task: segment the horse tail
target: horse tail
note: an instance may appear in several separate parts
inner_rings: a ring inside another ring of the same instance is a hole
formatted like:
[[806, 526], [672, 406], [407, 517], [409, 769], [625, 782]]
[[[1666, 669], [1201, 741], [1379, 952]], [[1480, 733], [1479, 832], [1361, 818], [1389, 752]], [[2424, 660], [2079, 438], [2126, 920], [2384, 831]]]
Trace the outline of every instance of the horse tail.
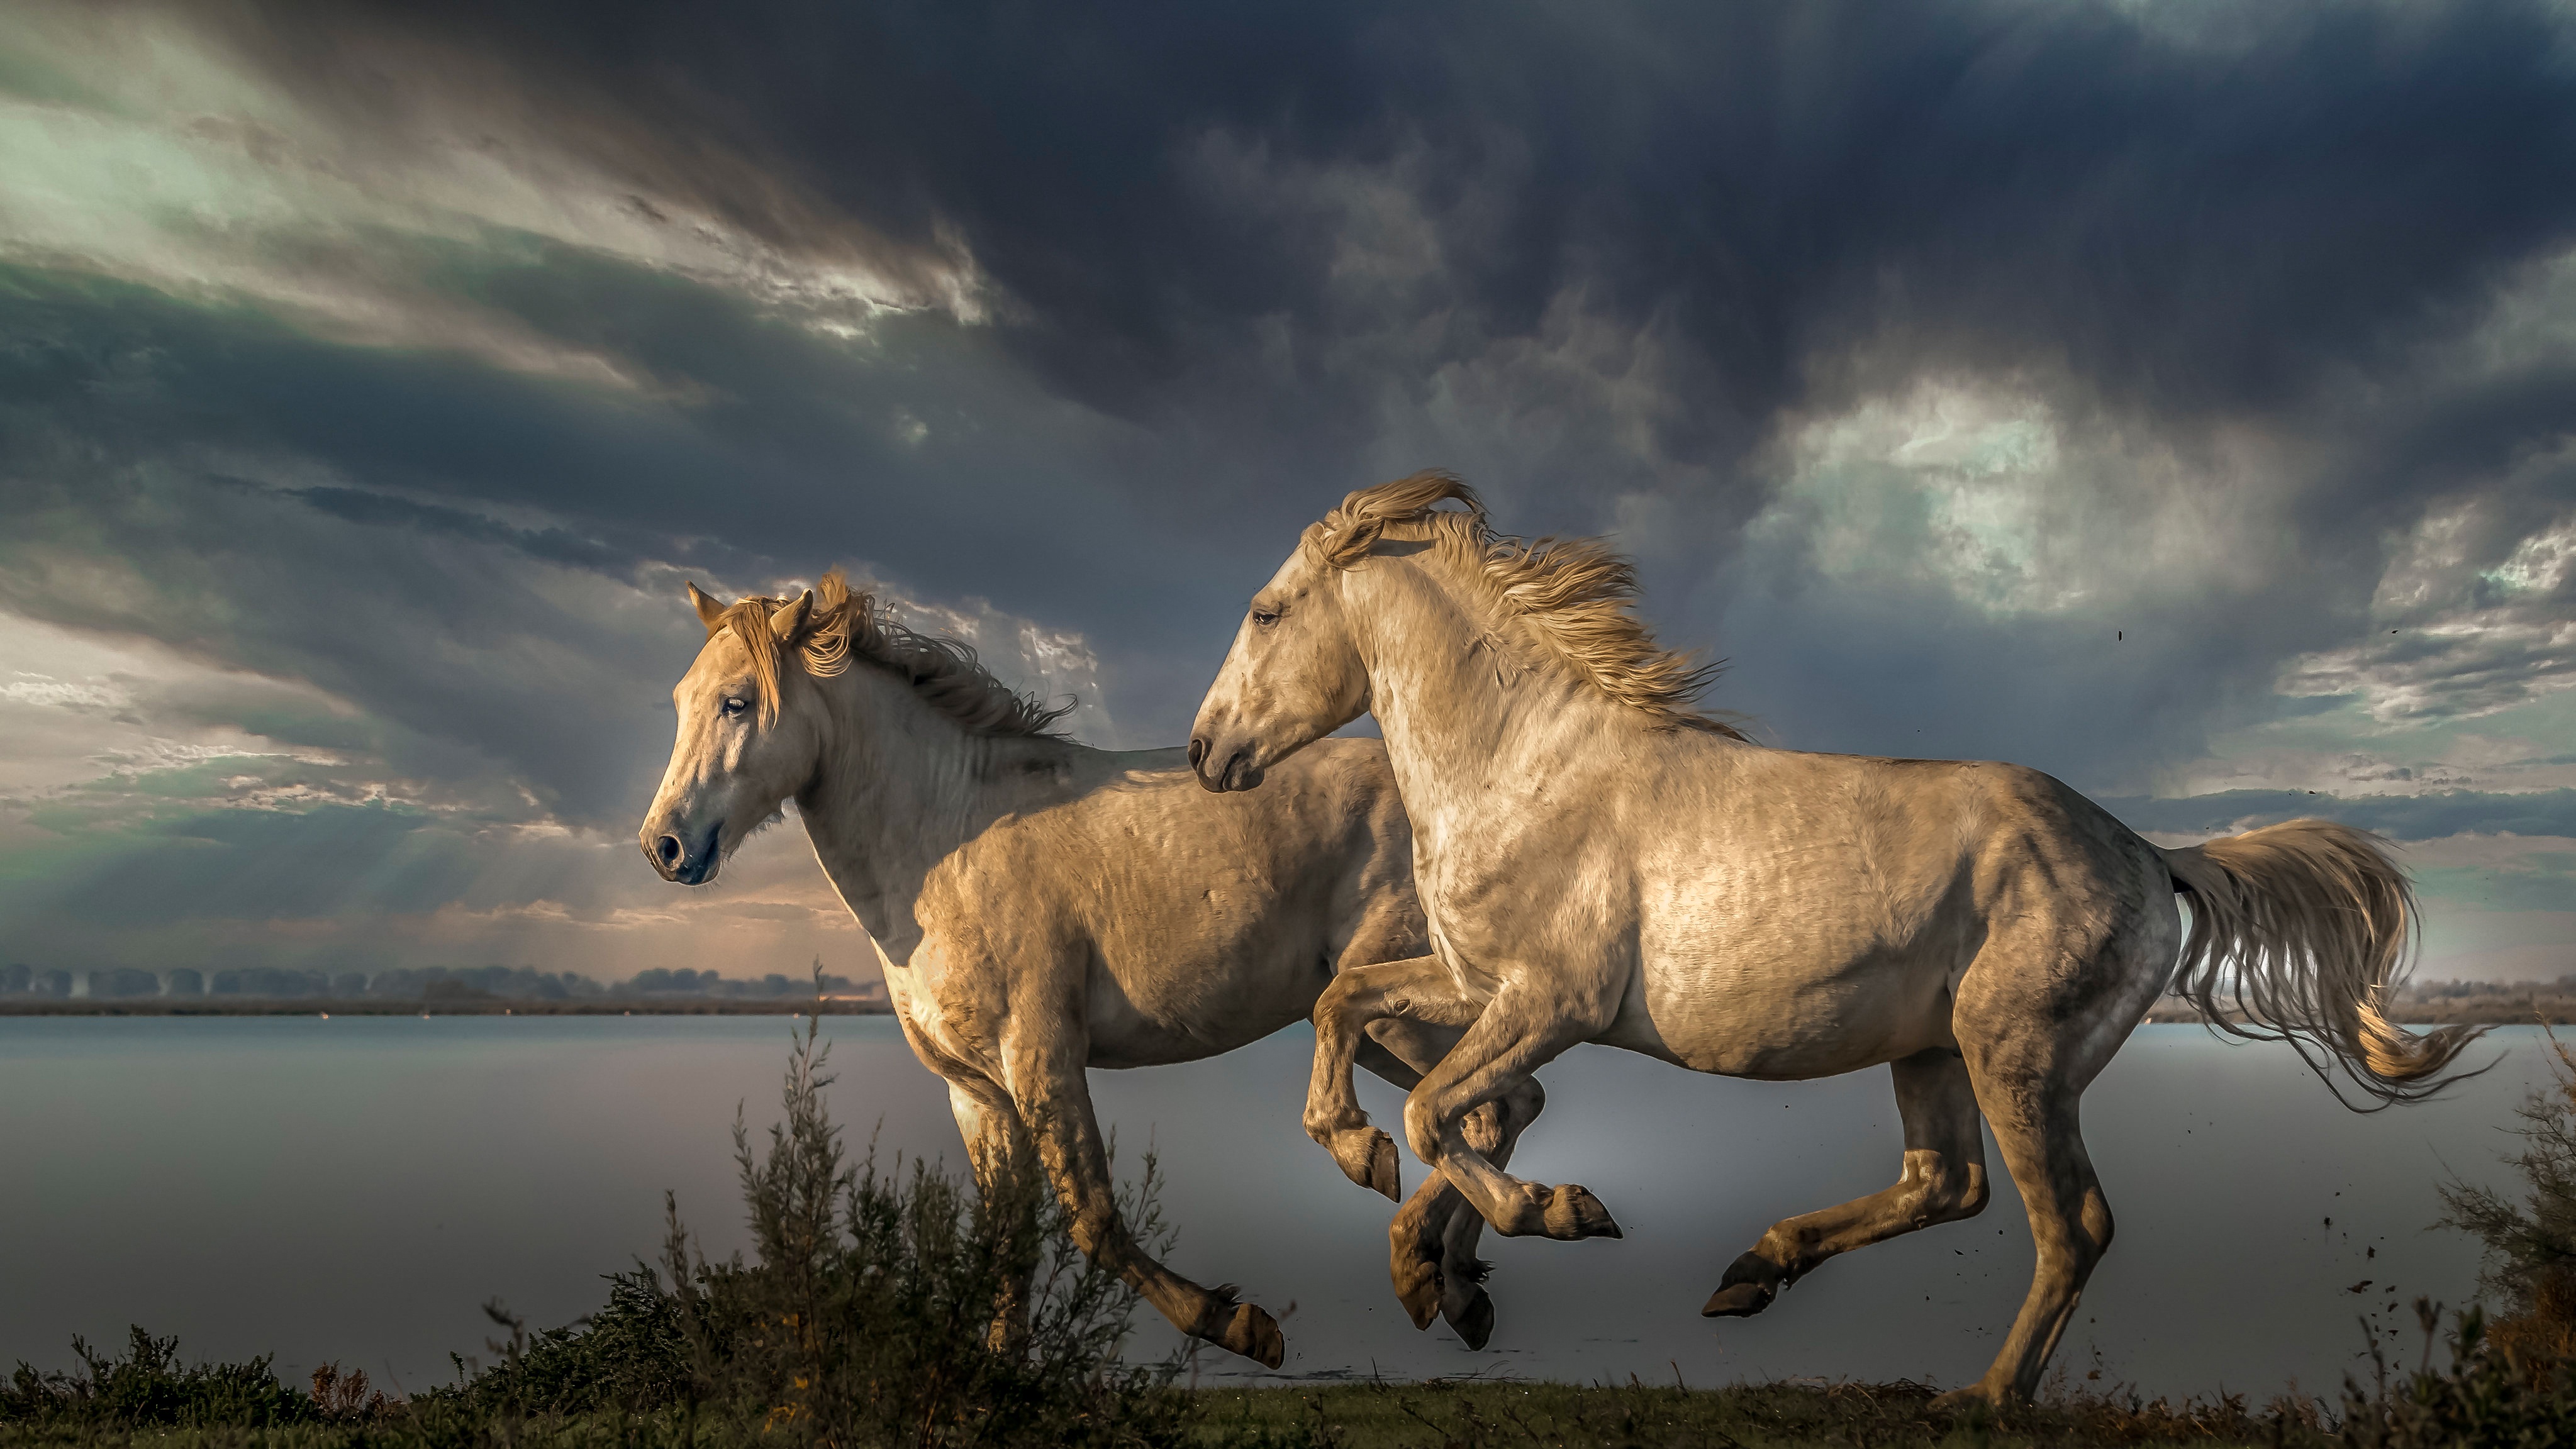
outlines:
[[2191, 926], [2172, 986], [2214, 1030], [2243, 1038], [2286, 1041], [2343, 1098], [2334, 1077], [2310, 1049], [2319, 1049], [2377, 1104], [2365, 1111], [2430, 1095], [2457, 1078], [2444, 1071], [2485, 1028], [2453, 1025], [2418, 1036], [2391, 1023], [2385, 1015], [2391, 990], [2405, 978], [2415, 943], [2417, 920], [2412, 886], [2380, 836], [2321, 819], [2300, 819], [2162, 854], [2178, 892], [2191, 898]]

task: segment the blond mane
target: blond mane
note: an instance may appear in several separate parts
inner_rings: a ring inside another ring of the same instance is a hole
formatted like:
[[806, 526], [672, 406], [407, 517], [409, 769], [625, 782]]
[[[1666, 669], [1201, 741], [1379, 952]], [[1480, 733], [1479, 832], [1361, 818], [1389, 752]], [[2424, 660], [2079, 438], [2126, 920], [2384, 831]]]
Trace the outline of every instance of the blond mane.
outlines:
[[[1307, 534], [1306, 543], [1335, 568], [1348, 568], [1367, 555], [1391, 527], [1419, 525], [1450, 558], [1466, 566], [1545, 648], [1607, 697], [1647, 714], [1662, 726], [1746, 738], [1734, 725], [1699, 708], [1698, 701], [1721, 667], [1660, 646], [1635, 612], [1636, 580], [1633, 566], [1601, 540], [1545, 537], [1532, 541], [1493, 532], [1476, 492], [1453, 474], [1435, 469], [1351, 493]], [[1445, 500], [1465, 505], [1461, 510], [1436, 509]]]
[[786, 648], [794, 647], [805, 670], [818, 678], [844, 674], [853, 657], [897, 673], [931, 706], [973, 735], [1065, 738], [1057, 723], [1076, 706], [1071, 701], [1056, 707], [1015, 691], [980, 663], [973, 648], [958, 641], [921, 634], [896, 623], [867, 593], [853, 593], [840, 569], [828, 571], [814, 588], [814, 606], [790, 643], [779, 640], [771, 616], [795, 601], [748, 595], [723, 611], [710, 630], [730, 629], [750, 654], [762, 723], [774, 721], [779, 704], [779, 671]]

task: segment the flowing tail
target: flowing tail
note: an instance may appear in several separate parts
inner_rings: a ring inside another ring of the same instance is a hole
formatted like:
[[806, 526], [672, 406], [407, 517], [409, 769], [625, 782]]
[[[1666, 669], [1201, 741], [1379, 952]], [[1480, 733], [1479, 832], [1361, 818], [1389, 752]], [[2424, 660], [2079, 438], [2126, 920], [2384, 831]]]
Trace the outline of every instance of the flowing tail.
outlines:
[[2378, 1106], [2426, 1097], [2457, 1078], [2444, 1071], [2484, 1028], [2452, 1025], [2420, 1036], [2393, 1025], [2384, 1015], [2391, 989], [2403, 980], [2414, 944], [2416, 916], [2412, 887], [2378, 835], [2326, 820], [2302, 819], [2162, 853], [2177, 889], [2191, 898], [2192, 922], [2172, 989], [2195, 1006], [2214, 1029], [2245, 1038], [2288, 1041], [2341, 1098], [2333, 1077], [2308, 1048], [2322, 1048]]

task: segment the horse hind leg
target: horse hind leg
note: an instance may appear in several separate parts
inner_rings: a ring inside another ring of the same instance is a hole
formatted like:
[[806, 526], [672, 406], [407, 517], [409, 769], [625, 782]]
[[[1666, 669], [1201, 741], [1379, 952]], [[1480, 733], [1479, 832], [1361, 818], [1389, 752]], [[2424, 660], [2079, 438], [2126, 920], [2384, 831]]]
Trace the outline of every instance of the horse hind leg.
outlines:
[[[979, 1195], [1009, 1194], [1022, 1190], [1023, 1176], [1032, 1167], [1032, 1143], [1008, 1094], [997, 1085], [961, 1069], [947, 1079], [952, 1113], [967, 1147]], [[1016, 1352], [1027, 1340], [1030, 1329], [1033, 1264], [1028, 1271], [1015, 1271], [1001, 1287], [988, 1340], [993, 1350]]]
[[1775, 1223], [1757, 1245], [1732, 1263], [1702, 1311], [1704, 1316], [1750, 1316], [1770, 1306], [1779, 1292], [1834, 1255], [1939, 1223], [1971, 1217], [1982, 1210], [1988, 1199], [1978, 1104], [1966, 1065], [1957, 1053], [1937, 1048], [1890, 1064], [1904, 1133], [1904, 1157], [1900, 1181], [1879, 1193]]
[[2016, 1089], [2024, 1075], [2007, 1067], [1977, 1073], [1998, 1111], [1992, 1120], [1997, 1142], [2027, 1208], [2037, 1255], [2030, 1290], [1994, 1363], [1979, 1384], [1945, 1394], [1938, 1402], [1949, 1406], [1975, 1399], [1999, 1405], [2028, 1399], [2077, 1306], [2083, 1286], [2113, 1240], [2113, 1218], [2081, 1138], [2077, 1096], [2074, 1092]]
[[[2175, 948], [2171, 916], [2077, 956], [2070, 970], [2065, 950], [2025, 945], [2014, 952], [1991, 940], [1964, 978], [1954, 1024], [1979, 1101], [2028, 1213], [2037, 1255], [2031, 1287], [1997, 1357], [1980, 1383], [1943, 1396], [1939, 1404], [1980, 1400], [1999, 1405], [2028, 1399], [2075, 1310], [2083, 1288], [2113, 1239], [2113, 1218], [2081, 1135], [2080, 1098], [2150, 1005]], [[2023, 969], [2016, 957], [2034, 951], [2038, 969]]]
[[1120, 1277], [1180, 1331], [1277, 1369], [1284, 1360], [1284, 1337], [1272, 1316], [1256, 1305], [1239, 1301], [1232, 1287], [1204, 1288], [1164, 1266], [1136, 1243], [1118, 1211], [1104, 1145], [1079, 1058], [1035, 1060], [1015, 1074], [1014, 1097], [1036, 1143], [1037, 1153], [1070, 1217], [1075, 1247]]

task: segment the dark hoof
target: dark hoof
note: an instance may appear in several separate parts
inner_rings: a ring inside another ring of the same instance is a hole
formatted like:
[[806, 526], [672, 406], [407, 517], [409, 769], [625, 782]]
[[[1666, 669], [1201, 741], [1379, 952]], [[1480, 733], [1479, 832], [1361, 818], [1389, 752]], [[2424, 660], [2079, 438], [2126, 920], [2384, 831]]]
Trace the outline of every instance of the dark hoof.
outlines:
[[1548, 1237], [1559, 1240], [1577, 1240], [1592, 1237], [1620, 1238], [1624, 1235], [1599, 1200], [1582, 1186], [1568, 1184], [1554, 1188], [1541, 1216]]
[[1401, 1201], [1399, 1168], [1394, 1143], [1383, 1131], [1370, 1127], [1344, 1130], [1333, 1134], [1330, 1149], [1337, 1163], [1354, 1183], [1381, 1193], [1392, 1201]]
[[1392, 1257], [1391, 1276], [1396, 1295], [1417, 1330], [1425, 1330], [1440, 1312], [1444, 1285], [1435, 1245], [1432, 1255], [1419, 1256], [1400, 1250]]
[[1747, 1317], [1757, 1314], [1769, 1306], [1776, 1297], [1776, 1289], [1768, 1285], [1740, 1283], [1719, 1288], [1703, 1307], [1702, 1314], [1706, 1317], [1734, 1316]]
[[1443, 1316], [1466, 1348], [1472, 1351], [1483, 1349], [1489, 1340], [1495, 1323], [1495, 1311], [1490, 1295], [1480, 1286], [1470, 1289], [1472, 1296], [1462, 1308], [1453, 1312], [1444, 1307]]
[[1768, 1307], [1775, 1300], [1782, 1274], [1778, 1266], [1755, 1253], [1748, 1252], [1739, 1256], [1723, 1276], [1720, 1286], [1702, 1309], [1703, 1316], [1753, 1316]]
[[1271, 1369], [1279, 1368], [1284, 1360], [1284, 1338], [1275, 1320], [1257, 1305], [1245, 1303], [1237, 1305], [1225, 1328], [1215, 1340], [1221, 1347], [1254, 1360]]

